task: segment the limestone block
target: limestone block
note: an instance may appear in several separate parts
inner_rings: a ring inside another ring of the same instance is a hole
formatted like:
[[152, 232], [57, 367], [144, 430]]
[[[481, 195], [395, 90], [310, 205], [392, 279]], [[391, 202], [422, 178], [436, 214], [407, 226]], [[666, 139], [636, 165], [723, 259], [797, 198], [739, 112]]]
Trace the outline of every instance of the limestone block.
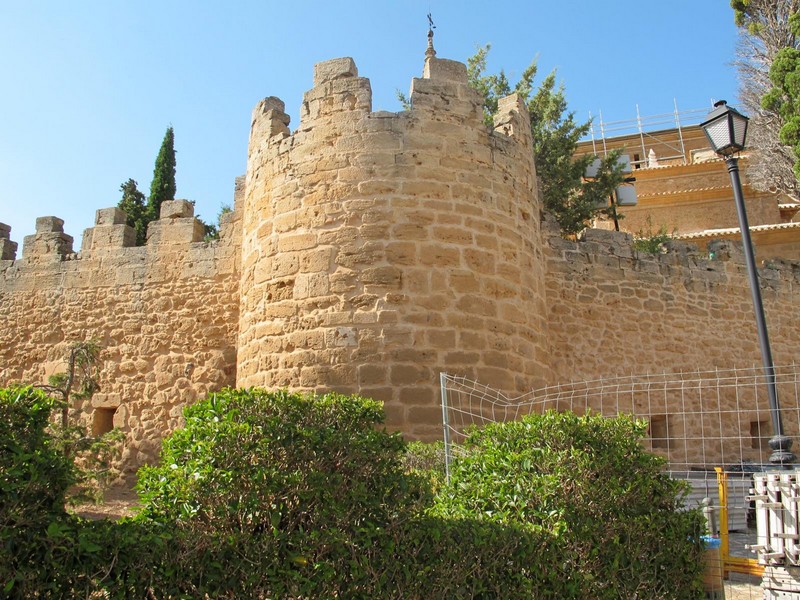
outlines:
[[10, 239], [10, 234], [11, 228], [9, 225], [0, 222], [0, 239]]
[[632, 244], [632, 236], [630, 233], [620, 232], [610, 230], [596, 229], [589, 228], [585, 230], [581, 236], [581, 240], [588, 242], [596, 242], [602, 244], [625, 243], [629, 240]]
[[278, 243], [278, 248], [279, 252], [287, 252], [301, 250], [307, 250], [313, 248], [317, 245], [317, 236], [313, 233], [298, 233], [300, 234], [285, 235], [279, 238]]
[[494, 117], [494, 126], [495, 130], [507, 135], [511, 136], [529, 145], [531, 140], [530, 118], [526, 103], [520, 94], [515, 93], [502, 98], [498, 102], [498, 110]]
[[303, 299], [327, 295], [330, 289], [330, 285], [328, 275], [324, 273], [314, 273], [310, 274], [300, 274], [296, 277], [294, 289], [294, 299]]
[[234, 205], [233, 207], [235, 212], [241, 212], [246, 192], [246, 175], [240, 175], [235, 178], [234, 187]]
[[456, 82], [466, 84], [468, 83], [466, 64], [460, 62], [448, 59], [442, 59], [433, 57], [426, 60], [424, 65], [423, 78]]
[[333, 249], [329, 247], [324, 247], [307, 250], [300, 255], [299, 267], [302, 272], [306, 273], [315, 272], [328, 271], [332, 263]]
[[264, 119], [270, 122], [270, 135], [274, 135], [280, 132], [289, 132], [287, 127], [290, 122], [290, 116], [280, 111], [274, 110], [268, 110], [264, 115]]
[[220, 215], [219, 220], [219, 245], [234, 246], [241, 247], [242, 213], [235, 210]]
[[[62, 231], [43, 229], [40, 231], [39, 219], [37, 219], [37, 233], [29, 236], [25, 236], [23, 242], [23, 255], [28, 259], [34, 259], [38, 257], [62, 258], [73, 252], [73, 238]], [[49, 222], [44, 227], [62, 227], [55, 222]], [[60, 222], [63, 226], [63, 220], [52, 217], [55, 221]]]
[[358, 344], [358, 336], [356, 328], [352, 327], [338, 327], [329, 331], [326, 341], [326, 345], [329, 347], [356, 347]]
[[[469, 93], [467, 84], [444, 80], [413, 78], [411, 89], [411, 99], [414, 110], [437, 111], [439, 118], [450, 115], [482, 120], [481, 103], [479, 96]], [[430, 134], [436, 131], [436, 124], [431, 124], [428, 129]]]
[[745, 264], [742, 242], [738, 241], [719, 239], [710, 241], [707, 246], [708, 253], [712, 260], [728, 261]]
[[81, 249], [81, 253], [87, 253], [91, 250], [92, 242], [93, 228], [86, 228], [83, 235]]
[[388, 375], [388, 369], [386, 365], [368, 365], [360, 365], [357, 370], [359, 383], [361, 386], [370, 385], [386, 384]]
[[122, 404], [121, 399], [121, 394], [114, 392], [105, 393], [103, 392], [98, 392], [91, 397], [91, 406], [95, 408], [117, 408]]
[[315, 87], [321, 85], [326, 82], [345, 77], [358, 77], [358, 71], [353, 59], [349, 57], [343, 57], [322, 62], [314, 65], [314, 75], [313, 84]]
[[271, 96], [263, 99], [257, 104], [253, 111], [253, 115], [254, 121], [257, 115], [265, 114], [268, 112], [273, 111], [276, 113], [285, 113], [285, 104], [279, 97]]
[[[217, 265], [211, 256], [198, 256], [196, 252], [191, 252], [181, 271], [181, 278], [184, 279], [198, 277], [196, 278], [212, 279], [217, 272]], [[208, 250], [208, 247], [202, 247], [201, 250]]]
[[127, 214], [121, 209], [117, 207], [113, 207], [96, 210], [95, 225], [116, 225], [125, 224], [127, 221]]
[[375, 267], [366, 269], [362, 272], [361, 281], [366, 285], [372, 285], [394, 287], [400, 287], [401, 283], [401, 271], [397, 268], [393, 266], [385, 266], [383, 267]]
[[431, 382], [431, 372], [429, 368], [419, 365], [399, 365], [395, 364], [390, 367], [390, 382], [394, 385], [398, 385], [403, 386]]
[[519, 93], [514, 93], [499, 99], [498, 104], [498, 115], [504, 116], [516, 113], [522, 116], [527, 121], [529, 121], [528, 109], [523, 97]]
[[369, 132], [386, 130], [390, 130], [394, 127], [394, 123], [398, 117], [397, 113], [386, 111], [376, 111], [368, 114], [364, 122], [364, 131]]
[[18, 244], [14, 242], [7, 238], [0, 237], [0, 260], [15, 260]]
[[357, 95], [365, 91], [371, 92], [371, 88], [370, 79], [357, 77], [350, 79], [341, 79], [331, 82], [329, 88], [326, 92], [329, 95], [340, 96], [350, 94]]
[[124, 221], [120, 224], [99, 225], [91, 229], [87, 239], [86, 232], [84, 235], [84, 244], [81, 246], [83, 251], [93, 251], [105, 248], [114, 248], [131, 247], [136, 245], [136, 232], [134, 228], [128, 225]]
[[63, 232], [63, 227], [64, 221], [58, 217], [52, 216], [45, 216], [36, 218], [36, 233], [59, 232]]
[[360, 118], [366, 113], [370, 113], [372, 105], [372, 93], [369, 79], [356, 77], [348, 79], [338, 79], [328, 82], [322, 87], [316, 87], [304, 94], [301, 110], [301, 130], [311, 120], [344, 112], [357, 111], [356, 117]]
[[[148, 225], [147, 238], [147, 245], [179, 244], [183, 243], [200, 242], [204, 236], [204, 228], [202, 223], [197, 219], [193, 217], [183, 218], [172, 218], [164, 219], [163, 216], [161, 220], [152, 222]], [[162, 216], [164, 210], [162, 204]]]
[[290, 116], [285, 113], [285, 105], [279, 98], [273, 97], [267, 97], [259, 102], [254, 109], [252, 113], [251, 130], [251, 142], [279, 135], [286, 138], [290, 133], [288, 126], [290, 122]]
[[240, 219], [241, 215], [233, 211], [222, 213], [219, 217], [220, 228], [224, 227], [230, 224], [239, 219]]
[[165, 219], [186, 218], [194, 216], [194, 206], [190, 201], [183, 199], [178, 200], [164, 201], [161, 205], [159, 219]]

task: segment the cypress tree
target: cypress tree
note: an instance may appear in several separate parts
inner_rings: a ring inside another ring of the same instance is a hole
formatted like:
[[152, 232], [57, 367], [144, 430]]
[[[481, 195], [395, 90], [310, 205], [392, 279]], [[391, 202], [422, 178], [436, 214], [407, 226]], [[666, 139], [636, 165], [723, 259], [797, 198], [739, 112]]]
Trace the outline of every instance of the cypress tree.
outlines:
[[148, 201], [148, 212], [151, 221], [159, 218], [161, 205], [164, 200], [175, 200], [176, 188], [175, 176], [176, 172], [176, 165], [174, 145], [174, 134], [173, 129], [170, 125], [166, 132], [155, 163], [153, 178], [151, 183], [150, 194]]

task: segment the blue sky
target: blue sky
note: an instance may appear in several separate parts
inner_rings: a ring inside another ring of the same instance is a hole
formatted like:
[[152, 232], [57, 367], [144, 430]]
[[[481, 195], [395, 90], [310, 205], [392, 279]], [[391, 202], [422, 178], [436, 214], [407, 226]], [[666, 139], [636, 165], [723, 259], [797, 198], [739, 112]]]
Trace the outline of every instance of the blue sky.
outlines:
[[120, 0], [61, 2], [0, 0], [0, 221], [12, 226], [11, 238], [22, 248], [23, 236], [33, 234], [36, 216], [60, 216], [78, 251], [83, 230], [93, 225], [95, 210], [118, 204], [120, 184], [131, 177], [148, 193], [153, 164], [167, 126], [174, 126], [177, 152], [177, 197], [196, 200], [198, 214], [213, 222], [222, 204], [232, 204], [234, 177], [244, 173], [251, 108], [263, 97], [274, 95], [284, 100], [295, 128], [302, 94], [312, 86], [313, 63], [342, 56], [354, 57], [360, 74], [372, 80], [373, 110], [400, 110], [395, 90], [407, 91], [412, 77], [421, 75], [427, 32], [426, 13], [433, 12], [438, 57], [466, 61], [478, 45], [492, 43], [489, 70], [504, 68], [512, 81], [537, 56], [540, 77], [555, 68], [565, 86], [571, 110], [583, 121], [602, 112], [604, 122], [635, 118], [637, 104], [642, 115], [669, 113], [676, 102], [680, 110], [710, 107], [712, 100], [723, 98], [736, 105], [737, 79], [732, 62], [738, 38], [728, 0], [671, 0], [667, 2], [563, 0], [559, 3], [540, 0], [479, 2], [439, 0], [327, 1], [246, 1], [214, 2], [175, 0], [124, 2]]

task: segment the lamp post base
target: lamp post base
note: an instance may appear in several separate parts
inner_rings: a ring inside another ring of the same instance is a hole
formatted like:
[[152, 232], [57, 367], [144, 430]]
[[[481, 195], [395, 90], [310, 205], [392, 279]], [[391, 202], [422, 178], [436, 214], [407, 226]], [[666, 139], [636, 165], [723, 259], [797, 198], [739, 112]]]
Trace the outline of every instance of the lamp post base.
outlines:
[[770, 463], [776, 466], [788, 466], [794, 462], [796, 458], [794, 454], [790, 451], [792, 444], [792, 440], [788, 436], [782, 435], [775, 435], [768, 442], [769, 446], [773, 451], [769, 459]]

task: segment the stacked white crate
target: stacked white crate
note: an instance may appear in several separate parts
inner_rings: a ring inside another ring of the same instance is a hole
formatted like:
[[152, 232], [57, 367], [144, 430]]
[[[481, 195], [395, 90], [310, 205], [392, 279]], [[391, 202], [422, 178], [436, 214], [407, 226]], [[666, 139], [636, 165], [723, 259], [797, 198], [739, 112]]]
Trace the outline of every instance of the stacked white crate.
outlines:
[[798, 505], [800, 501], [800, 472], [781, 471], [783, 472], [761, 473], [754, 475], [754, 485], [751, 498], [755, 504], [757, 535], [757, 543], [750, 548], [757, 553], [759, 563], [765, 566], [762, 584], [767, 599], [797, 598], [800, 593], [800, 531], [798, 527]]

